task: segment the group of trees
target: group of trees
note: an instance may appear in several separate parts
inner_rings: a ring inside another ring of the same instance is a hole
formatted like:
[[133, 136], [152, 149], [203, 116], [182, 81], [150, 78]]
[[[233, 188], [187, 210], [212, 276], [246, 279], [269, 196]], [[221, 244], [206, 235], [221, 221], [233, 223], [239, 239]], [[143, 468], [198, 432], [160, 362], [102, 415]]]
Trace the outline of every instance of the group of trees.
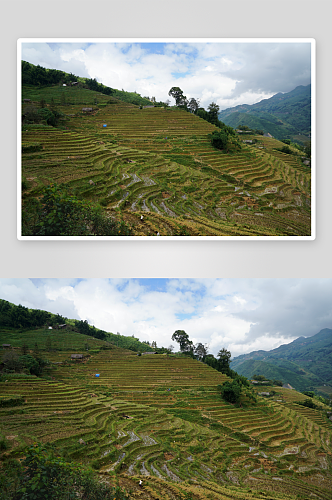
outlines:
[[78, 77], [72, 73], [68, 74], [60, 70], [52, 69], [46, 69], [38, 65], [36, 66], [25, 61], [21, 61], [22, 79], [22, 85], [29, 85], [39, 86], [52, 85], [62, 83], [68, 84], [71, 82], [77, 81]]
[[53, 100], [50, 107], [46, 107], [45, 103], [42, 99], [41, 103], [41, 107], [39, 108], [33, 104], [25, 107], [22, 116], [22, 124], [37, 124], [41, 123], [55, 127], [60, 124], [63, 124], [67, 119], [64, 113], [58, 110]]
[[85, 82], [85, 83], [89, 89], [98, 92], [102, 93], [106, 95], [112, 95], [116, 92], [113, 88], [109, 87], [97, 82], [96, 78], [92, 79], [87, 79], [86, 77]]
[[81, 320], [82, 321], [75, 320], [75, 327], [78, 329], [79, 333], [90, 336], [94, 337], [101, 340], [106, 340], [108, 336], [107, 332], [103, 330], [99, 330], [94, 326], [89, 325], [89, 324], [86, 319], [85, 321]]
[[65, 323], [65, 318], [59, 314], [55, 315], [46, 311], [35, 309], [30, 309], [24, 306], [11, 304], [10, 302], [0, 299], [0, 324], [2, 327], [21, 328], [29, 329], [30, 328], [38, 328], [47, 324], [52, 326], [53, 325]]
[[[35, 198], [23, 199], [22, 222], [22, 235], [27, 236], [126, 236], [132, 234], [132, 229], [123, 220], [119, 221], [107, 216], [98, 204], [94, 204], [78, 197], [73, 193], [67, 189], [65, 185], [58, 185], [55, 183], [43, 188], [41, 194], [41, 198]], [[22, 183], [22, 188], [27, 185]]]
[[231, 127], [226, 125], [218, 119], [220, 109], [218, 104], [214, 102], [211, 103], [206, 110], [199, 105], [199, 99], [193, 98], [189, 99], [184, 95], [182, 90], [178, 87], [172, 87], [168, 94], [174, 98], [178, 108], [183, 109], [196, 115], [214, 125], [220, 129], [215, 131], [211, 134], [209, 136], [212, 145], [218, 149], [227, 151], [231, 143], [240, 149], [240, 144], [237, 138], [235, 130]]
[[231, 352], [224, 348], [220, 349], [216, 359], [213, 354], [208, 354], [208, 350], [207, 346], [200, 343], [194, 345], [187, 333], [183, 330], [176, 330], [172, 336], [172, 340], [178, 342], [180, 347], [180, 351], [184, 354], [202, 361], [218, 371], [225, 374], [233, 380], [227, 380], [224, 384], [217, 386], [221, 396], [224, 400], [233, 404], [239, 404], [243, 394], [247, 396], [250, 400], [257, 401], [249, 380], [245, 377], [240, 375], [230, 368]]
[[5, 351], [2, 357], [2, 361], [3, 367], [2, 369], [5, 373], [22, 372], [38, 376], [42, 375], [45, 367], [49, 366], [49, 361], [41, 357], [37, 343], [34, 349], [31, 354], [25, 342], [21, 349], [20, 355], [16, 350], [11, 350]]
[[209, 365], [221, 372], [228, 374], [230, 370], [229, 363], [230, 363], [231, 355], [230, 351], [224, 348], [218, 352], [217, 358], [214, 357], [213, 354], [208, 354], [208, 348], [207, 344], [198, 343], [194, 345], [190, 339], [188, 334], [183, 330], [176, 330], [172, 336], [172, 340], [177, 342], [179, 344], [181, 353], [197, 359], [204, 362]]

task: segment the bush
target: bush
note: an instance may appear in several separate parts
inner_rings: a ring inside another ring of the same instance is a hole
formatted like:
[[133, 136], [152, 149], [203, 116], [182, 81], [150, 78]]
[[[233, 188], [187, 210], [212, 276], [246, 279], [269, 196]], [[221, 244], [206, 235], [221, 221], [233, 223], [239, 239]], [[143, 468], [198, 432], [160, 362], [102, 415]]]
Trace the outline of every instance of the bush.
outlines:
[[102, 211], [101, 207], [93, 205], [86, 201], [79, 199], [67, 190], [63, 185], [52, 184], [44, 188], [43, 192], [43, 196], [40, 200], [32, 199], [25, 201], [22, 211], [22, 235], [27, 236], [59, 236], [98, 235], [113, 236], [128, 235], [132, 233], [131, 229], [123, 221], [119, 222], [107, 217]]
[[41, 144], [38, 142], [22, 142], [21, 149], [22, 147], [22, 153], [24, 153], [40, 151], [42, 148]]
[[0, 398], [0, 408], [8, 407], [19, 406], [24, 404], [24, 398], [21, 396], [12, 396], [10, 397], [6, 397]]
[[220, 150], [224, 150], [227, 149], [228, 143], [228, 136], [225, 130], [220, 130], [222, 131], [215, 131], [211, 134], [209, 135], [211, 142], [212, 145], [216, 148]]
[[316, 409], [319, 407], [311, 400], [313, 399], [307, 399], [304, 401], [297, 401], [296, 403], [302, 406], [308, 407], [309, 408]]
[[239, 383], [235, 380], [231, 381], [233, 382], [227, 381], [223, 384], [218, 386], [218, 390], [220, 390], [221, 397], [226, 401], [232, 403], [232, 404], [237, 403], [239, 402], [242, 390], [240, 383]]
[[120, 487], [110, 488], [100, 483], [96, 478], [92, 470], [71, 462], [66, 462], [49, 447], [37, 444], [28, 448], [24, 459], [21, 464], [15, 460], [7, 460], [0, 471], [0, 480], [1, 498], [5, 500], [67, 500], [79, 498], [93, 500], [127, 500], [128, 496]]

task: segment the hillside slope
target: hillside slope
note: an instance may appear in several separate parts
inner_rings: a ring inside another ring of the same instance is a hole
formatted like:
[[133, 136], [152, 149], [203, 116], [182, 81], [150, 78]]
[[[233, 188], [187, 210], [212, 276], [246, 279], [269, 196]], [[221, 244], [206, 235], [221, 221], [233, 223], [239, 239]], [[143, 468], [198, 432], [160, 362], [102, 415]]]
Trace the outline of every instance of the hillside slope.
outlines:
[[[176, 109], [149, 108], [145, 109], [87, 89], [54, 86], [42, 88], [23, 87], [23, 96], [32, 102], [21, 104], [25, 118], [32, 106], [39, 110], [42, 98], [48, 111], [53, 106], [64, 115], [62, 125], [55, 127], [42, 123], [24, 123], [22, 130], [22, 177], [24, 181], [23, 204], [28, 205], [29, 200], [41, 195], [44, 187], [52, 182], [62, 183], [87, 200], [100, 204], [109, 216], [132, 224], [135, 236], [154, 236], [158, 233], [163, 236], [299, 236], [311, 234], [310, 210], [311, 206], [311, 173], [298, 154], [287, 154], [278, 150], [284, 145], [274, 139], [257, 136], [251, 145], [242, 143], [242, 150], [231, 150], [226, 154], [212, 147], [208, 135], [216, 129], [213, 125], [190, 113]], [[88, 105], [93, 111], [83, 111]], [[145, 214], [143, 223], [140, 214]]]
[[311, 337], [300, 337], [289, 344], [283, 345], [270, 351], [256, 351], [234, 358], [231, 365], [234, 370], [250, 378], [255, 374], [261, 374], [271, 378], [283, 380], [285, 383], [289, 383], [298, 390], [304, 390], [313, 387], [320, 387], [320, 391], [324, 391], [324, 384], [328, 387], [332, 387], [332, 329], [326, 328]]
[[[124, 486], [132, 491], [131, 498], [162, 499], [223, 500], [234, 498], [241, 500], [266, 498], [292, 500], [314, 496], [321, 500], [329, 500], [332, 483], [332, 423], [328, 418], [328, 409], [321, 405], [315, 410], [301, 406], [297, 402], [306, 399], [302, 394], [276, 387], [275, 394], [269, 399], [258, 397], [256, 403], [243, 397], [238, 407], [221, 400], [217, 387], [228, 378], [203, 363], [182, 356], [153, 354], [140, 356], [115, 346], [110, 349], [95, 351], [81, 362], [71, 361], [71, 345], [60, 350], [42, 353], [51, 361], [51, 375], [48, 380], [26, 375], [5, 374], [0, 380], [1, 397], [21, 396], [25, 404], [13, 408], [0, 406], [0, 432], [7, 440], [9, 447], [0, 457], [0, 461], [10, 457], [21, 456], [26, 445], [37, 441], [61, 447], [66, 457], [85, 464], [92, 464], [104, 482]], [[143, 491], [138, 486], [139, 479], [143, 479]]]
[[278, 139], [291, 139], [302, 143], [306, 140], [310, 140], [311, 126], [311, 85], [306, 86], [299, 86], [290, 92], [286, 93], [279, 93], [269, 98], [252, 105], [239, 105], [232, 108], [227, 108], [219, 113], [219, 119], [228, 125], [236, 128], [240, 125], [245, 125], [255, 129], [260, 129]]

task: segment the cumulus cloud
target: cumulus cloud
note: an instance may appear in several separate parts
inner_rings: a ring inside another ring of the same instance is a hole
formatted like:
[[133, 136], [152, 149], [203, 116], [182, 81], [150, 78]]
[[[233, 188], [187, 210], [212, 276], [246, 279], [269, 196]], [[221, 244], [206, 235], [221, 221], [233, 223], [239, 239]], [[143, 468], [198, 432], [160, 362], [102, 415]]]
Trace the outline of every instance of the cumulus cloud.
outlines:
[[216, 355], [221, 348], [225, 347], [231, 351], [233, 357], [258, 349], [269, 350], [291, 341], [300, 336], [311, 336], [326, 328], [332, 328], [332, 313], [331, 309], [332, 279], [147, 279], [35, 279], [1, 279], [0, 284], [0, 298], [26, 307], [43, 309], [70, 318], [86, 320], [100, 329], [129, 336], [134, 335], [141, 340], [156, 341], [159, 347], [172, 344], [171, 337], [175, 330], [185, 330], [194, 343], [200, 342], [209, 345], [210, 352]]
[[201, 106], [206, 108], [214, 100], [222, 109], [244, 103], [251, 104], [270, 97], [278, 92], [288, 92], [299, 85], [309, 85], [311, 76], [310, 43], [282, 42], [239, 43], [219, 42], [145, 43], [137, 41], [129, 43], [96, 42], [90, 43], [56, 43], [28, 42], [22, 44], [22, 59], [49, 68], [56, 68], [85, 77], [94, 78], [108, 86], [129, 91], [136, 91], [143, 96], [155, 97], [157, 101], [165, 101], [168, 97], [168, 92], [172, 86], [179, 86], [188, 98], [193, 97], [200, 100]]

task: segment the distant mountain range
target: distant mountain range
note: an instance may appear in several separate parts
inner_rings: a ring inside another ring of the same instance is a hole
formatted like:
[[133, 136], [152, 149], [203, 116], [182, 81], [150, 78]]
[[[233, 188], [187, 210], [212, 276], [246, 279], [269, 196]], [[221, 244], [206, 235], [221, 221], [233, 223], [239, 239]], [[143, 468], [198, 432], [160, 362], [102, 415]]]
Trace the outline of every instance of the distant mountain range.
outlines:
[[278, 93], [269, 99], [265, 99], [255, 104], [251, 105], [245, 104], [223, 110], [219, 114], [219, 119], [226, 124], [236, 129], [239, 125], [245, 125], [253, 129], [258, 129], [270, 134], [278, 140], [289, 139], [295, 142], [303, 143], [310, 139], [311, 131], [311, 84], [304, 86], [299, 86], [290, 92], [286, 93]]
[[300, 337], [289, 344], [283, 345], [270, 351], [265, 351], [261, 350], [238, 356], [231, 361], [231, 368], [240, 374], [252, 379], [255, 374], [264, 376], [269, 379], [281, 380], [285, 383], [288, 383], [297, 390], [301, 391], [315, 389], [325, 394], [332, 395], [332, 329], [325, 328], [315, 335], [311, 337]]

